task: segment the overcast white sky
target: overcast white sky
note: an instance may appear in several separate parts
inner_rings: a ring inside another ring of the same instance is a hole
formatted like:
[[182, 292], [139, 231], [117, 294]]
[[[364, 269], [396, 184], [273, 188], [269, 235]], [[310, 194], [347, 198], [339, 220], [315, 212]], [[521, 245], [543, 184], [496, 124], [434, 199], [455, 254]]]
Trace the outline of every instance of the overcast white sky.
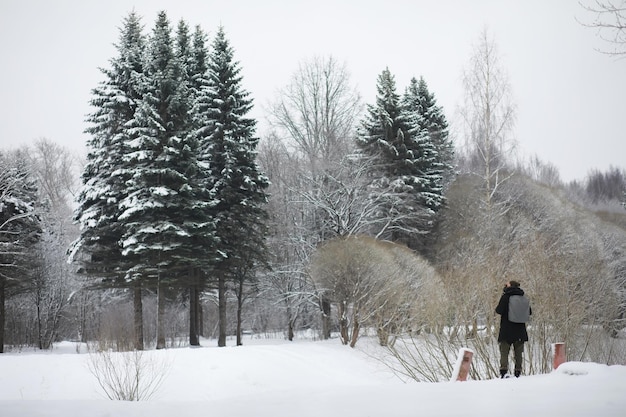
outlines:
[[263, 108], [288, 81], [300, 61], [319, 55], [331, 55], [347, 65], [355, 84], [366, 102], [374, 101], [376, 77], [387, 66], [395, 76], [400, 93], [413, 76], [423, 76], [454, 126], [456, 110], [462, 99], [461, 74], [482, 29], [486, 26], [497, 42], [503, 65], [508, 73], [518, 111], [515, 135], [521, 152], [526, 155], [534, 154], [557, 165], [564, 180], [581, 179], [593, 168], [605, 170], [612, 166], [626, 167], [626, 59], [616, 60], [593, 50], [604, 46], [593, 30], [582, 26], [575, 20], [589, 21], [593, 18], [575, 0], [471, 0], [302, 1], [256, 0], [243, 1], [139, 0], [78, 1], [70, 0], [0, 0], [0, 83], [0, 149], [31, 143], [34, 139], [45, 137], [78, 152], [84, 152], [86, 137], [83, 133], [91, 90], [102, 78], [98, 68], [106, 65], [116, 52], [112, 44], [117, 42], [121, 20], [133, 9], [141, 16], [147, 33], [151, 30], [158, 11], [166, 10], [173, 25], [182, 17], [192, 26], [199, 24], [212, 36], [219, 24], [223, 25], [243, 69], [244, 86], [257, 102], [253, 117], [264, 118]]

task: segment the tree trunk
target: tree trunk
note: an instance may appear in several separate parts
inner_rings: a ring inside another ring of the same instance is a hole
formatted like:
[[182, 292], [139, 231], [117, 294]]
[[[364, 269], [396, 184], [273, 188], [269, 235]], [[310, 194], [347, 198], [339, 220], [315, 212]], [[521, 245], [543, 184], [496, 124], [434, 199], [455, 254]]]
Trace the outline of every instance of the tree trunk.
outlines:
[[241, 347], [242, 343], [242, 320], [243, 300], [244, 296], [243, 295], [243, 286], [244, 281], [240, 278], [238, 282], [237, 305], [237, 310], [236, 339], [237, 337], [236, 345]]
[[157, 342], [156, 349], [165, 349], [166, 345], [165, 340], [165, 328], [164, 324], [165, 314], [165, 293], [164, 288], [162, 284], [159, 279], [157, 286]]
[[295, 320], [291, 320], [291, 318], [288, 323], [288, 339], [289, 341], [293, 341], [295, 336], [295, 332], [294, 330], [295, 324]]
[[388, 345], [389, 337], [389, 333], [385, 326], [386, 325], [382, 325], [377, 328], [377, 334], [379, 341], [379, 345], [383, 347], [389, 346]]
[[134, 319], [134, 331], [135, 341], [134, 346], [136, 350], [140, 351], [144, 350], [143, 322], [143, 311], [142, 302], [141, 285], [138, 281], [133, 288]]
[[226, 283], [225, 278], [221, 273], [218, 278], [218, 342], [218, 346], [222, 347], [226, 346]]
[[350, 347], [354, 348], [358, 339], [360, 328], [360, 324], [358, 318], [358, 316], [355, 312], [353, 320], [353, 328], [350, 343]]
[[293, 341], [294, 337], [294, 321], [292, 317], [292, 308], [288, 300], [287, 303], [286, 311], [287, 321], [287, 327], [288, 325], [287, 333], [287, 337], [289, 341]]
[[340, 329], [341, 340], [344, 345], [348, 343], [349, 336], [348, 335], [348, 323], [346, 307], [346, 303], [341, 301], [338, 305], [338, 309]]
[[197, 303], [196, 301], [197, 309], [197, 325], [198, 333], [199, 337], [204, 337], [205, 335], [204, 329], [203, 312], [203, 308], [200, 295], [202, 294], [199, 290], [196, 294], [197, 298]]
[[4, 353], [4, 345], [5, 323], [5, 284], [4, 279], [0, 279], [0, 353]]
[[198, 290], [197, 286], [193, 285], [189, 287], [189, 299], [190, 305], [189, 320], [189, 342], [190, 346], [199, 346], [198, 327]]
[[37, 320], [38, 343], [38, 347], [41, 351], [44, 349], [43, 344], [43, 334], [41, 314], [41, 302], [42, 304], [41, 295], [41, 289], [38, 282], [37, 290], [36, 288], [35, 295], [36, 312]]
[[322, 315], [321, 320], [322, 318], [322, 340], [326, 340], [330, 339], [331, 333], [330, 321], [331, 307], [330, 301], [326, 298], [322, 298], [321, 303]]
[[78, 327], [79, 339], [80, 343], [85, 343], [87, 339], [86, 334], [86, 329], [87, 325], [86, 321], [86, 305], [83, 301], [83, 296], [81, 291], [79, 300], [78, 317]]

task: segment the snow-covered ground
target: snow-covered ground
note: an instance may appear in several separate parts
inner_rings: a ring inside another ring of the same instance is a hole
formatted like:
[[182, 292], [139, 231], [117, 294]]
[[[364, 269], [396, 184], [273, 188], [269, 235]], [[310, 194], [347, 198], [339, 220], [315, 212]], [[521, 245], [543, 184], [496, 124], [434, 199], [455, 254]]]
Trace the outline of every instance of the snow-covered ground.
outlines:
[[626, 366], [608, 366], [591, 363], [567, 362], [553, 373], [500, 380], [430, 383], [403, 382], [394, 376], [378, 361], [360, 350], [342, 346], [337, 340], [288, 342], [280, 340], [244, 340], [244, 346], [217, 348], [212, 340], [202, 342], [208, 347], [171, 349], [145, 352], [145, 358], [156, 358], [156, 363], [165, 364], [167, 371], [162, 385], [150, 400], [138, 402], [112, 401], [107, 399], [88, 367], [90, 356], [70, 343], [59, 344], [52, 352], [35, 352], [7, 353], [0, 355], [0, 417], [133, 416], [165, 417], [204, 416], [288, 417], [327, 416], [479, 416], [483, 417], [548, 416], [626, 416]]

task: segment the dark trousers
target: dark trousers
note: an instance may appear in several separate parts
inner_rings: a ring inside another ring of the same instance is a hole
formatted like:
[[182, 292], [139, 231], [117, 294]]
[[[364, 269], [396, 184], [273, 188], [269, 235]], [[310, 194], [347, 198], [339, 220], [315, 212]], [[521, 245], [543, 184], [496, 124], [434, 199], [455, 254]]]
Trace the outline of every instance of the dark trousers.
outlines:
[[509, 359], [509, 353], [512, 345], [514, 350], [515, 371], [522, 371], [523, 359], [524, 341], [517, 341], [512, 344], [505, 342], [499, 342], [500, 352], [501, 356], [500, 361], [500, 370], [504, 371], [508, 370]]

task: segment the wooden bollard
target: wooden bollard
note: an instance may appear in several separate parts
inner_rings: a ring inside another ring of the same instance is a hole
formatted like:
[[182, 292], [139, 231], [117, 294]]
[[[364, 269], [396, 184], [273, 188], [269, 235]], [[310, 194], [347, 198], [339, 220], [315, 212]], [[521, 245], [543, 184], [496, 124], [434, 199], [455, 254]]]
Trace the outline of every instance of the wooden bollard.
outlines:
[[556, 370], [562, 363], [566, 362], [566, 354], [565, 343], [561, 342], [551, 344], [552, 345], [553, 361], [553, 370]]
[[458, 355], [457, 362], [453, 371], [452, 381], [466, 381], [469, 374], [470, 369], [473, 355], [473, 351], [467, 348], [461, 348]]

